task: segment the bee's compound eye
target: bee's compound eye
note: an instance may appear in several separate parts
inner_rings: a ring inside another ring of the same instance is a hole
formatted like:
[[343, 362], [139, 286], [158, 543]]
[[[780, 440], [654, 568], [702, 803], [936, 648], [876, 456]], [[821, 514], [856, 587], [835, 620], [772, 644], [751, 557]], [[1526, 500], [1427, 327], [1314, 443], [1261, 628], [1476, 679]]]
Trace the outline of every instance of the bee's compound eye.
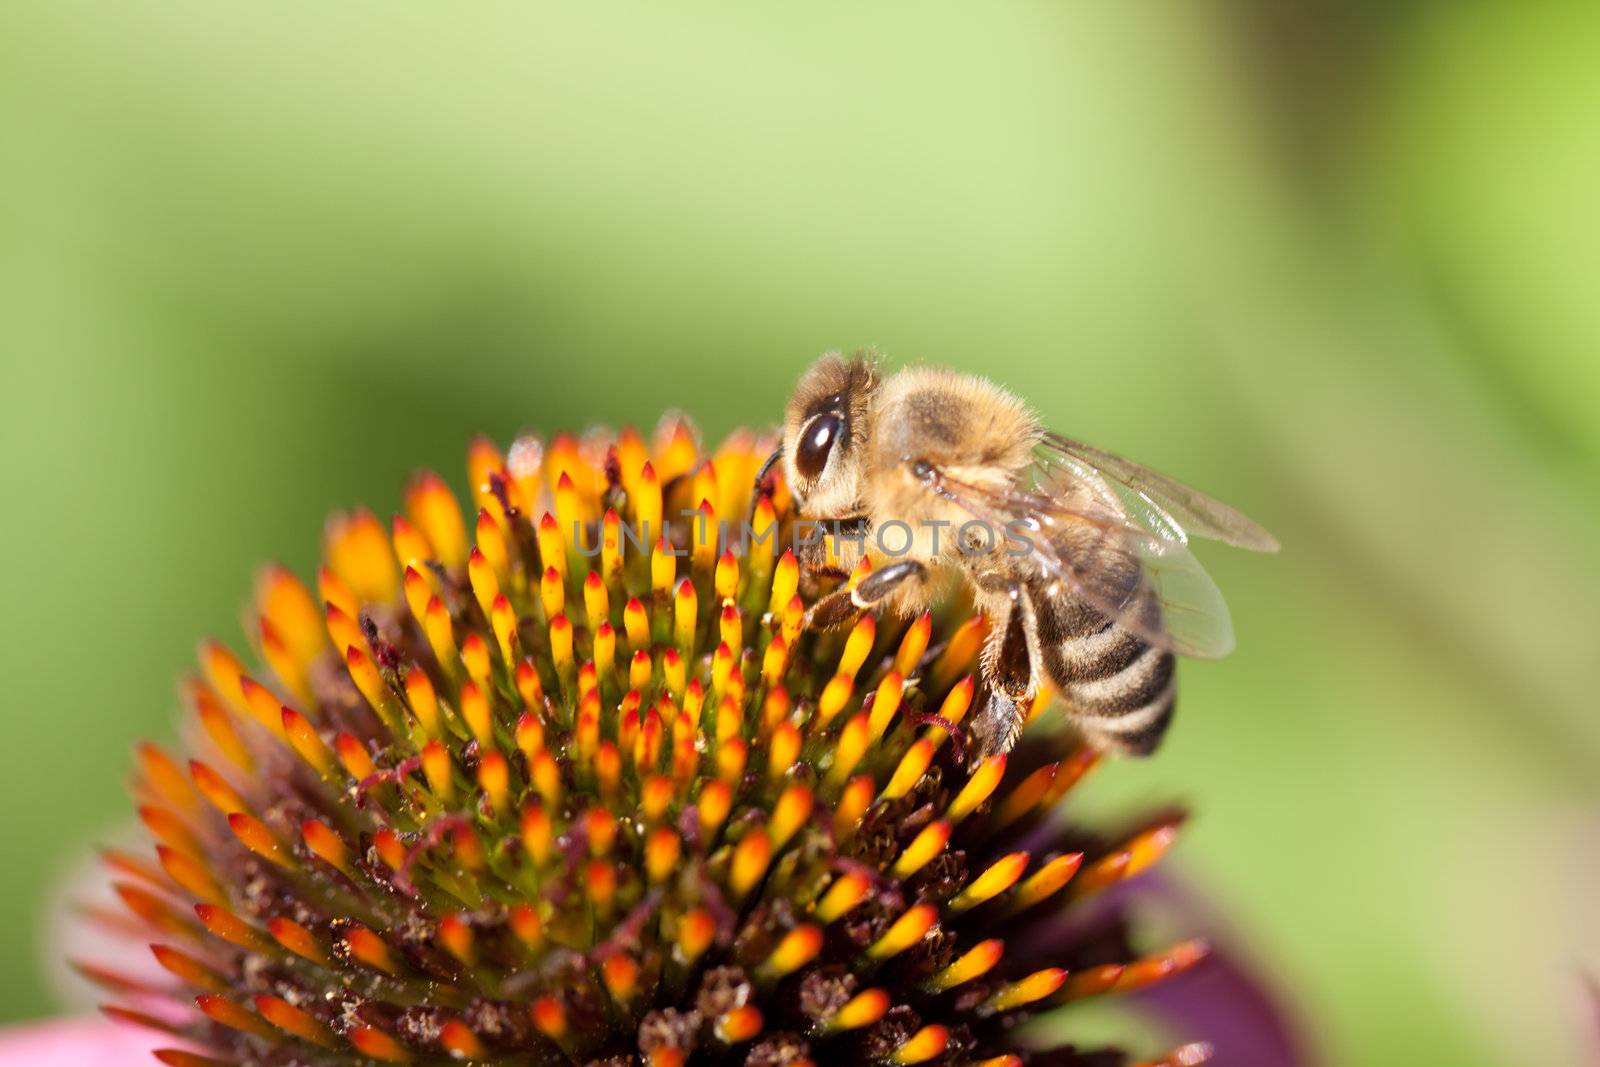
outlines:
[[843, 427], [843, 419], [838, 413], [825, 413], [815, 417], [803, 428], [796, 448], [795, 462], [798, 472], [809, 481], [820, 477]]

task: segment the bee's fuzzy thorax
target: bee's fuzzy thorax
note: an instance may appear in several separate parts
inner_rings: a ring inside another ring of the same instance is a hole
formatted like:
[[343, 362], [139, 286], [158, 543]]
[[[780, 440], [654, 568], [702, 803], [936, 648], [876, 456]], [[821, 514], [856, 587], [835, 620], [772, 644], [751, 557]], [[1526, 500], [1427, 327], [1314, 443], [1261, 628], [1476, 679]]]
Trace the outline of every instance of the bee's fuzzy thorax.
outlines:
[[1011, 482], [1027, 468], [1042, 434], [1038, 420], [1025, 403], [1004, 388], [984, 378], [936, 367], [912, 366], [887, 379], [875, 393], [872, 444], [877, 453], [876, 465], [882, 468], [922, 459], [949, 473], [975, 474], [1000, 484]]

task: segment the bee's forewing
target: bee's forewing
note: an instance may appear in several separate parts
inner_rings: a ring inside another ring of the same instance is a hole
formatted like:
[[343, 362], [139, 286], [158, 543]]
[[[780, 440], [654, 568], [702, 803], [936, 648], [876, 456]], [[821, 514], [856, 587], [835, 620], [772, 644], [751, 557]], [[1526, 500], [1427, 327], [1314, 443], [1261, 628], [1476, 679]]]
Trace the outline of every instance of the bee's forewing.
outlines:
[[1038, 447], [1042, 470], [1054, 465], [1087, 466], [1109, 483], [1147, 502], [1167, 515], [1187, 535], [1198, 536], [1254, 551], [1277, 552], [1280, 546], [1272, 534], [1240, 512], [1181, 482], [1103, 449], [1055, 433], [1047, 433]]
[[[1024, 543], [1029, 557], [1044, 576], [1061, 581], [1072, 595], [1150, 644], [1188, 656], [1214, 658], [1227, 654], [1233, 647], [1232, 621], [1220, 592], [1188, 548], [1182, 527], [1162, 507], [1141, 496], [1118, 491], [1092, 471], [1068, 460], [1040, 472], [1040, 485], [1033, 491], [1014, 489], [997, 491], [944, 479], [941, 492], [980, 520], [1016, 533], [1010, 544]], [[1160, 605], [1160, 613], [1149, 612], [1150, 604]]]

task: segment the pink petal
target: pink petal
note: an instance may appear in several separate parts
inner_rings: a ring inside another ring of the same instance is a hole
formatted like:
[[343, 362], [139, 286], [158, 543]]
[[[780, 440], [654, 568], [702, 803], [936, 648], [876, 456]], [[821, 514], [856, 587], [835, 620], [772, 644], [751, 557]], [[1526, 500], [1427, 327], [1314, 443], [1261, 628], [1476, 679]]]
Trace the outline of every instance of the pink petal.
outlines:
[[0, 1029], [0, 1064], [34, 1067], [143, 1067], [157, 1064], [150, 1054], [154, 1048], [172, 1046], [177, 1043], [171, 1037], [102, 1019], [91, 1017], [53, 1020]]

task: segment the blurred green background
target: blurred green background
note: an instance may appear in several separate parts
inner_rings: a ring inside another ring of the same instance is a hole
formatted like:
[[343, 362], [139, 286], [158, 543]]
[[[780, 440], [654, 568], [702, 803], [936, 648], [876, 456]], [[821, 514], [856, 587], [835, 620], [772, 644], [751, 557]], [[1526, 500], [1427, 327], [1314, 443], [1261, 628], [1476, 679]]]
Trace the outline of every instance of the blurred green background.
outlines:
[[1184, 710], [1160, 759], [1099, 774], [1094, 804], [1182, 796], [1200, 811], [1177, 858], [1283, 990], [1326, 1063], [1574, 1063], [1593, 1053], [1578, 975], [1600, 963], [1600, 728], [1590, 687], [1600, 653], [1595, 490], [1600, 487], [1600, 109], [1600, 5], [1397, 2], [1089, 3], [499, 6], [9, 3], [0, 9], [0, 338], [5, 550], [0, 867], [0, 1020], [59, 1011], [43, 959], [63, 882], [90, 844], [119, 832], [133, 740], [174, 736], [174, 683], [202, 634], [242, 642], [237, 618], [258, 561], [277, 557], [309, 575], [326, 511], [358, 502], [391, 511], [409, 470], [434, 465], [460, 484], [470, 435], [636, 421], [682, 406], [712, 434], [774, 419], [799, 369], [824, 348], [876, 344], [894, 361], [931, 361], [993, 375], [1034, 401], [1053, 425], [1163, 467], [1252, 512], [1287, 545], [1279, 559], [1208, 552], [1237, 617], [1239, 654], [1186, 668]]

